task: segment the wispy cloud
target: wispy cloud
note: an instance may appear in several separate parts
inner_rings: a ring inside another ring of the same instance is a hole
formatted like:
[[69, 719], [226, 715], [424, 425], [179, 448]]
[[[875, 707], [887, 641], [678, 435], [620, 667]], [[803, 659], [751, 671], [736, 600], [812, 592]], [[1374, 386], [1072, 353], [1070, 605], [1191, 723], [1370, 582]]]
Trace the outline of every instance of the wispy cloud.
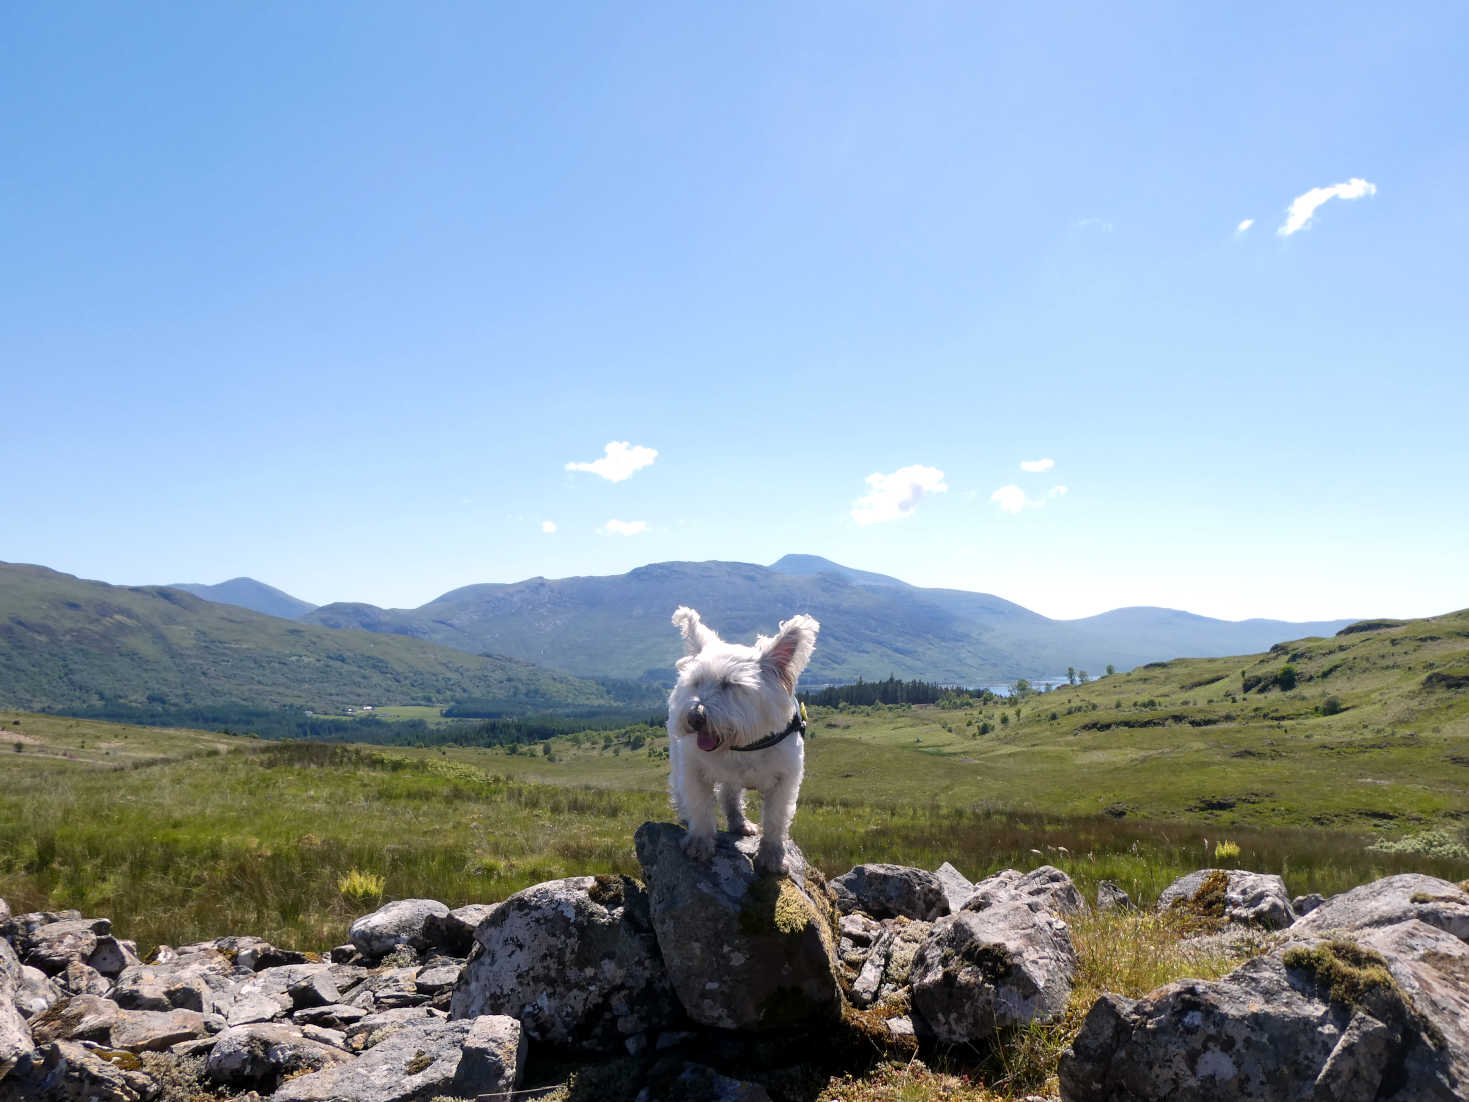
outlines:
[[1022, 470], [1033, 473], [1038, 473], [1047, 471], [1051, 469], [1055, 466], [1054, 460], [1050, 458], [1040, 458], [1042, 459], [1023, 461], [1019, 464]]
[[1028, 508], [1043, 508], [1048, 500], [1065, 496], [1069, 489], [1063, 485], [1054, 486], [1041, 498], [1029, 497], [1021, 487], [1011, 484], [999, 488], [991, 494], [990, 499], [1004, 512], [1015, 515]]
[[557, 526], [554, 521], [546, 520], [542, 520], [540, 527], [542, 532], [546, 534], [554, 534], [557, 530]]
[[1254, 223], [1254, 218], [1246, 218], [1237, 225], [1236, 234], [1242, 234], [1249, 230]]
[[1350, 200], [1374, 195], [1377, 189], [1375, 185], [1361, 178], [1353, 178], [1345, 182], [1325, 187], [1313, 188], [1293, 200], [1287, 212], [1286, 220], [1277, 230], [1278, 236], [1289, 236], [1308, 226], [1316, 210], [1332, 198]]
[[568, 462], [564, 468], [569, 471], [584, 471], [592, 473], [612, 482], [620, 482], [630, 477], [637, 471], [652, 464], [659, 453], [654, 449], [640, 445], [635, 446], [625, 441], [613, 441], [606, 444], [603, 458], [587, 462]]
[[851, 516], [861, 526], [895, 520], [911, 514], [925, 495], [947, 491], [943, 470], [923, 465], [911, 465], [888, 474], [874, 473], [866, 478], [870, 493], [851, 504]]
[[645, 521], [623, 521], [615, 518], [608, 520], [600, 530], [603, 534], [612, 534], [624, 536], [631, 536], [643, 533], [648, 528]]
[[1078, 220], [1074, 223], [1074, 228], [1094, 230], [1104, 233], [1112, 233], [1115, 225], [1109, 220], [1096, 217], [1086, 217]]

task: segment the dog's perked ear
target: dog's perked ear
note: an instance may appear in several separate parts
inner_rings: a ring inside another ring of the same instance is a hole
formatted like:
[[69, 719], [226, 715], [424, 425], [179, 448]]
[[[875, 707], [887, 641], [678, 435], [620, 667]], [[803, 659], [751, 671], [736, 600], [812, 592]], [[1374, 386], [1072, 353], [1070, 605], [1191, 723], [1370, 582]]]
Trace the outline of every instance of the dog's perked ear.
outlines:
[[703, 624], [697, 611], [686, 606], [679, 606], [672, 616], [672, 622], [680, 628], [688, 653], [691, 657], [698, 654], [706, 647], [721, 642], [717, 633]]
[[812, 616], [799, 614], [781, 623], [778, 634], [772, 638], [761, 637], [756, 644], [762, 653], [761, 664], [776, 675], [788, 692], [793, 692], [797, 680], [809, 661], [820, 625]]

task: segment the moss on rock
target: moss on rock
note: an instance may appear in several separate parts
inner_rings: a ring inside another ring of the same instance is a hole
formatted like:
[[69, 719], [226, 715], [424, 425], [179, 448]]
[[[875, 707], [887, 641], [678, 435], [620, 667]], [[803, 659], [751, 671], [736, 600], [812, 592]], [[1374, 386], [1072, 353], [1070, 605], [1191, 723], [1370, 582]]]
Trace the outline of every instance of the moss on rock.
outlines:
[[1407, 999], [1389, 972], [1385, 958], [1380, 954], [1346, 939], [1338, 938], [1309, 947], [1299, 946], [1285, 951], [1282, 960], [1287, 969], [1298, 969], [1310, 973], [1318, 985], [1327, 988], [1331, 1001], [1353, 1009], [1364, 1009], [1380, 1018], [1405, 1016], [1410, 1012]]

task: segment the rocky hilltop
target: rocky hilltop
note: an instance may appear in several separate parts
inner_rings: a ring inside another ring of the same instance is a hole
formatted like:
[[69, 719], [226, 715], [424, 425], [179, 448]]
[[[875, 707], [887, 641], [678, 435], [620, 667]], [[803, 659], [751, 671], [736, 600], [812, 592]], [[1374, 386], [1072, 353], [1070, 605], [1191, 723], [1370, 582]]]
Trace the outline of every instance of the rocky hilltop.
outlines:
[[[775, 880], [753, 872], [754, 839], [721, 836], [712, 862], [692, 863], [681, 852], [682, 828], [648, 822], [634, 838], [644, 878], [579, 876], [539, 884], [502, 901], [452, 909], [434, 900], [397, 900], [351, 923], [348, 942], [321, 953], [282, 949], [247, 934], [158, 949], [146, 960], [103, 919], [70, 912], [15, 914], [0, 900], [0, 1099], [133, 1101], [232, 1098], [286, 1102], [405, 1102], [446, 1098], [505, 1099], [572, 1060], [594, 1069], [617, 1058], [623, 1078], [571, 1096], [645, 1100], [810, 1098], [845, 1061], [1004, 1042], [1018, 1027], [1057, 1020], [1067, 1006], [1079, 963], [1068, 923], [1088, 907], [1131, 907], [1126, 895], [1106, 884], [1090, 905], [1060, 869], [1007, 870], [973, 884], [948, 863], [935, 871], [868, 863], [826, 882], [792, 846], [790, 875]], [[1161, 896], [1159, 908], [1186, 908], [1214, 938], [1253, 930], [1261, 952], [1218, 981], [1181, 980], [1136, 999], [1104, 993], [1059, 1062], [1059, 1091], [1064, 1102], [1324, 1099], [1387, 1102], [1469, 1098], [1469, 897], [1463, 886], [1421, 875], [1396, 875], [1329, 898], [1289, 898], [1280, 877], [1209, 868], [1180, 879]]]

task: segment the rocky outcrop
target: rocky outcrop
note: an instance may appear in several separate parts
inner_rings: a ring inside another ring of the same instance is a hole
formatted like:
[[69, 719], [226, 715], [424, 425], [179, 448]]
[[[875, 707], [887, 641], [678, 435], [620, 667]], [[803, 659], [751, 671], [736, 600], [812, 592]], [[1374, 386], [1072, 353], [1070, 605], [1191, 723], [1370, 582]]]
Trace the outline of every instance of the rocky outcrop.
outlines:
[[288, 1080], [271, 1098], [277, 1102], [417, 1102], [441, 1096], [493, 1099], [505, 1097], [519, 1085], [525, 1059], [525, 1037], [519, 1022], [506, 1016], [485, 1016], [455, 1021], [431, 1020], [403, 1026], [355, 1059]]
[[1435, 877], [1418, 874], [1399, 874], [1351, 889], [1324, 901], [1294, 923], [1290, 933], [1299, 936], [1320, 936], [1332, 931], [1353, 930], [1393, 925], [1410, 920], [1417, 920], [1446, 931], [1460, 939], [1469, 941], [1469, 895], [1457, 885]]
[[1025, 903], [1008, 900], [979, 911], [968, 910], [937, 920], [920, 948], [912, 968], [911, 997], [915, 1027], [920, 1034], [948, 1044], [973, 1043], [1009, 1027], [1052, 1020], [1064, 1012], [1078, 961], [1065, 922], [1047, 910], [1032, 910]]
[[36, 1051], [27, 1023], [15, 1005], [14, 998], [22, 966], [15, 952], [8, 941], [0, 938], [0, 1080], [4, 1079], [19, 1063], [32, 1061]]
[[1023, 874], [1013, 869], [1004, 870], [979, 882], [960, 908], [966, 911], [982, 911], [1001, 903], [1019, 902], [1033, 912], [1046, 911], [1056, 916], [1087, 909], [1086, 903], [1069, 876], [1060, 869], [1047, 865]]
[[875, 919], [902, 917], [928, 922], [951, 912], [943, 882], [937, 874], [921, 869], [893, 864], [874, 863], [856, 866], [848, 872], [831, 880], [828, 886], [842, 914], [860, 911]]
[[1205, 918], [1275, 930], [1288, 926], [1296, 919], [1284, 883], [1279, 876], [1239, 870], [1201, 869], [1177, 879], [1160, 894], [1158, 906], [1159, 911], [1177, 907], [1186, 908]]
[[1132, 909], [1134, 905], [1128, 893], [1118, 885], [1109, 880], [1103, 880], [1098, 883], [1096, 891], [1096, 907], [1099, 912], [1107, 912]]
[[1463, 981], [1469, 974], [1469, 947], [1446, 933], [1415, 921], [1373, 930], [1359, 941], [1297, 941], [1250, 961], [1219, 981], [1186, 980], [1167, 985], [1137, 1001], [1107, 994], [1094, 1005], [1060, 1065], [1062, 1098], [1068, 1102], [1126, 1099], [1131, 1102], [1288, 1102], [1305, 1099], [1339, 1102], [1430, 1102], [1464, 1098], [1469, 1086], [1469, 996]]
[[375, 959], [385, 956], [403, 944], [415, 949], [424, 949], [434, 943], [425, 928], [430, 920], [443, 918], [449, 914], [449, 908], [439, 901], [426, 899], [406, 899], [392, 902], [353, 922], [349, 931], [349, 940], [364, 956]]
[[718, 834], [714, 853], [708, 861], [693, 860], [683, 852], [684, 830], [669, 823], [646, 823], [636, 832], [635, 846], [648, 886], [651, 920], [667, 973], [684, 1011], [697, 1024], [727, 1029], [761, 1030], [833, 1020], [842, 1004], [838, 982], [836, 915], [823, 880], [809, 873], [803, 856], [794, 843], [787, 843], [787, 876], [758, 875], [753, 864], [759, 839]]
[[932, 923], [899, 919], [888, 924], [869, 952], [856, 979], [851, 985], [849, 996], [855, 1006], [864, 1007], [885, 1001], [908, 987], [912, 981], [913, 967], [919, 951], [932, 930]]
[[207, 1058], [206, 1075], [215, 1084], [237, 1088], [254, 1088], [269, 1091], [287, 1077], [318, 1071], [349, 1061], [352, 1057], [340, 1047], [305, 1038], [300, 1030], [283, 1024], [256, 1023], [228, 1028], [218, 1036]]
[[459, 1019], [497, 1013], [518, 1018], [531, 1039], [570, 1048], [607, 1052], [623, 1049], [628, 1040], [669, 1023], [675, 1011], [673, 993], [658, 953], [646, 892], [640, 884], [626, 877], [585, 877], [553, 881], [531, 887], [507, 899], [475, 933], [476, 946], [452, 992], [451, 1017]]
[[[935, 874], [871, 864], [839, 878], [852, 909], [840, 915], [827, 885], [791, 846], [788, 877], [755, 874], [756, 840], [721, 836], [711, 862], [688, 860], [680, 827], [647, 823], [634, 839], [649, 887], [625, 877], [577, 877], [537, 885], [497, 905], [388, 907], [356, 923], [360, 937], [323, 958], [240, 935], [158, 950], [145, 965], [104, 920], [64, 911], [11, 915], [0, 901], [0, 1102], [74, 1102], [80, 1098], [148, 1102], [193, 1091], [300, 1102], [418, 1102], [437, 1097], [503, 1098], [521, 1082], [529, 1039], [571, 1056], [633, 1055], [647, 1102], [692, 1096], [758, 1100], [784, 1090], [778, 1069], [848, 1045], [891, 1053], [975, 1043], [1064, 1013], [1077, 964], [1066, 916], [1082, 906], [1074, 885], [1059, 869], [1006, 870], [972, 886], [948, 865]], [[1263, 953], [1217, 981], [1181, 980], [1136, 999], [1102, 995], [1060, 1064], [1063, 1101], [1404, 1102], [1469, 1099], [1469, 895], [1462, 886], [1422, 875], [1394, 876], [1322, 901], [1281, 935], [1259, 934], [1290, 910], [1277, 877], [1208, 868], [1176, 881], [1164, 895], [1206, 921], [1202, 937]], [[926, 907], [927, 878], [964, 897], [960, 911], [927, 921], [889, 912]], [[469, 961], [452, 951], [473, 928]]]
[[973, 892], [974, 884], [960, 873], [951, 863], [943, 862], [934, 873], [939, 882], [949, 906], [948, 913], [956, 913], [962, 908], [963, 904]]

